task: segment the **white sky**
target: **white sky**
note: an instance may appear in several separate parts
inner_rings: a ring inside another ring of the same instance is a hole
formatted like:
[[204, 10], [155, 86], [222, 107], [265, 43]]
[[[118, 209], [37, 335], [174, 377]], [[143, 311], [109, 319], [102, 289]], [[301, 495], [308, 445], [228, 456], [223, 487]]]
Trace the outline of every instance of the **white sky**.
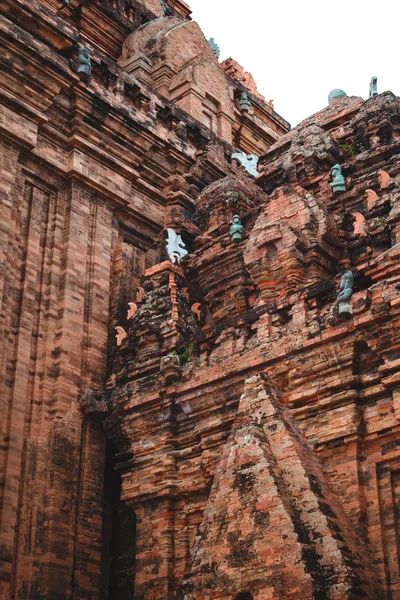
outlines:
[[389, 90], [400, 96], [400, 0], [335, 0], [331, 2], [318, 0], [187, 0], [193, 11], [192, 18], [198, 22], [207, 39], [214, 37], [221, 50], [221, 61], [231, 56], [253, 75], [259, 91], [268, 100], [273, 98], [275, 110], [293, 126], [327, 105], [327, 97], [332, 88], [341, 88], [348, 94], [368, 98], [371, 76], [378, 76], [378, 92]]

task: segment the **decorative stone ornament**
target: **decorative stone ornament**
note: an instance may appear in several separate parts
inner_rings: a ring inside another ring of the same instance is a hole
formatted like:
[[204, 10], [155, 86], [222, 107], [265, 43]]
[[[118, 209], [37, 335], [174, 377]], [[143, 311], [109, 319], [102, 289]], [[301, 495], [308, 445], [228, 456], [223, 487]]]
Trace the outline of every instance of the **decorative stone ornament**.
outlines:
[[123, 327], [119, 326], [115, 327], [115, 328], [117, 332], [116, 337], [117, 346], [121, 346], [122, 342], [127, 336], [127, 334]]
[[258, 176], [257, 164], [258, 166], [259, 157], [253, 154], [248, 155], [244, 152], [238, 152], [232, 154], [232, 159], [237, 160], [246, 170], [250, 174], [254, 176]]
[[217, 59], [219, 59], [220, 55], [220, 50], [219, 46], [215, 41], [213, 37], [209, 39], [208, 42]]
[[185, 247], [185, 245], [180, 235], [176, 233], [172, 228], [168, 228], [167, 251], [171, 262], [179, 264], [182, 258], [184, 258], [188, 253]]
[[230, 229], [230, 236], [232, 241], [235, 242], [240, 242], [243, 238], [243, 232], [244, 228], [238, 215], [235, 215], [232, 220], [231, 226]]
[[365, 218], [362, 214], [357, 212], [353, 214], [354, 222], [354, 234], [355, 236], [360, 238], [367, 237], [368, 233], [367, 225], [365, 219]]
[[79, 62], [77, 72], [81, 80], [86, 82], [88, 80], [91, 69], [91, 61], [89, 57], [89, 50], [85, 47], [80, 47], [78, 54], [78, 60]]
[[246, 92], [243, 92], [240, 99], [239, 104], [241, 112], [248, 112], [251, 105], [251, 103]]
[[108, 407], [106, 399], [101, 391], [94, 391], [88, 388], [83, 394], [81, 398], [79, 403], [80, 407], [84, 414], [88, 417], [96, 417], [105, 418], [108, 413]]
[[129, 308], [127, 315], [127, 319], [129, 320], [129, 319], [133, 318], [136, 313], [138, 309], [137, 305], [133, 302], [129, 302], [128, 304]]
[[346, 92], [340, 89], [334, 89], [329, 93], [328, 98], [328, 100], [329, 106], [342, 99], [347, 96]]
[[386, 189], [391, 178], [389, 174], [385, 171], [381, 169], [377, 172], [378, 182], [379, 180], [380, 189]]
[[197, 320], [200, 321], [201, 319], [201, 304], [197, 302], [192, 305], [191, 310], [196, 316]]
[[351, 306], [349, 301], [353, 293], [353, 289], [354, 277], [352, 271], [347, 271], [341, 278], [340, 286], [340, 290], [338, 295], [336, 299], [336, 303], [338, 304], [338, 313], [340, 318], [345, 320], [350, 319], [353, 313]]
[[371, 78], [369, 92], [369, 97], [371, 97], [377, 95], [378, 95], [377, 84], [378, 79], [375, 75]]
[[377, 194], [374, 190], [370, 189], [367, 189], [364, 194], [367, 201], [367, 207], [368, 211], [371, 210], [379, 198]]
[[345, 184], [345, 180], [342, 171], [341, 167], [338, 163], [332, 167], [331, 172], [332, 182], [330, 183], [333, 193], [336, 194], [346, 191]]
[[181, 366], [179, 357], [176, 355], [168, 355], [161, 358], [160, 361], [160, 370], [161, 374], [164, 378], [167, 385], [169, 385], [180, 380], [181, 376]]

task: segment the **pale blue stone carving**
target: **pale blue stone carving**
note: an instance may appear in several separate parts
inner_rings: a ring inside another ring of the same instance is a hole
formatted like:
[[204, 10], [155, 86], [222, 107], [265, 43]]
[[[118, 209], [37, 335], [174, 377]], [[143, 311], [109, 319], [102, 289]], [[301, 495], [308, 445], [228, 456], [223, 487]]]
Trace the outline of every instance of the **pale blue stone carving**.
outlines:
[[213, 37], [209, 39], [208, 42], [216, 57], [219, 59], [220, 55], [220, 49], [218, 45], [215, 41]]
[[371, 79], [369, 93], [369, 97], [371, 97], [375, 95], [378, 95], [377, 84], [378, 78], [375, 76], [374, 75]]
[[85, 47], [79, 48], [78, 57], [79, 64], [78, 67], [77, 72], [81, 80], [87, 80], [90, 73], [91, 67], [91, 61], [89, 57], [89, 50]]
[[240, 110], [243, 112], [248, 112], [250, 107], [251, 103], [246, 92], [243, 92], [241, 95], [240, 102], [239, 100]]
[[238, 161], [246, 170], [250, 174], [254, 176], [258, 175], [257, 167], [259, 158], [255, 154], [248, 155], [244, 152], [238, 152], [233, 154], [232, 153], [232, 158]]
[[164, 1], [165, 0], [160, 0], [160, 4], [163, 11], [164, 16], [171, 16], [171, 12]]
[[333, 193], [335, 194], [343, 192], [346, 190], [345, 185], [345, 179], [342, 173], [341, 167], [338, 163], [331, 168], [332, 182], [330, 183]]
[[230, 229], [230, 236], [232, 241], [237, 242], [241, 241], [243, 238], [243, 232], [244, 228], [238, 215], [235, 215], [232, 219], [232, 221]]
[[189, 253], [186, 249], [183, 241], [180, 235], [176, 233], [172, 228], [168, 228], [167, 251], [171, 262], [179, 264], [182, 258], [183, 258]]
[[345, 319], [349, 319], [353, 313], [351, 306], [349, 301], [353, 293], [354, 276], [352, 271], [348, 271], [341, 277], [340, 287], [340, 291], [337, 297], [336, 302], [338, 305], [338, 311], [340, 318]]
[[328, 101], [329, 105], [333, 105], [336, 101], [348, 96], [347, 95], [346, 92], [340, 89], [334, 89], [329, 93], [328, 97]]

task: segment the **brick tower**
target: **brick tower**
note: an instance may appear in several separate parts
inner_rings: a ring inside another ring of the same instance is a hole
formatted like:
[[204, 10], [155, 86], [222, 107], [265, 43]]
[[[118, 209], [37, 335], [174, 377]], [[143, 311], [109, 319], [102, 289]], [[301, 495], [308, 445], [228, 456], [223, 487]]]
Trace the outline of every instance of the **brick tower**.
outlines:
[[400, 211], [400, 100], [389, 92], [363, 100], [336, 90], [327, 107], [292, 130], [259, 93], [253, 79], [232, 57], [220, 64], [216, 43], [206, 40], [183, 0], [3, 0], [1, 7], [2, 40], [1, 83], [1, 296], [0, 597], [5, 600], [223, 600], [344, 599], [400, 600], [399, 535], [400, 388], [398, 370]]

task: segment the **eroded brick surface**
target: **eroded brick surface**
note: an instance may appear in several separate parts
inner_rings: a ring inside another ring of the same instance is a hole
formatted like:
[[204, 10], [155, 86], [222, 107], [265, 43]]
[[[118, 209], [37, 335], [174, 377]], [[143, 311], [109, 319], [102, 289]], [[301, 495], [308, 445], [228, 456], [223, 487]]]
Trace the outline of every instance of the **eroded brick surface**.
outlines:
[[[388, 92], [368, 99], [342, 98], [288, 133], [289, 126], [259, 94], [254, 81], [233, 58], [220, 65], [183, 0], [148, 1], [80, 2], [5, 0], [1, 6], [0, 200], [1, 204], [0, 349], [0, 597], [5, 599], [230, 600], [301, 598], [400, 598], [400, 578], [398, 549], [400, 410], [398, 339], [400, 216], [400, 100]], [[342, 275], [350, 268], [354, 275], [351, 319], [341, 320], [335, 300]], [[170, 263], [164, 242], [168, 226], [180, 233], [189, 253], [180, 265]], [[181, 357], [181, 378], [168, 386], [160, 370], [160, 359], [175, 352]], [[230, 160], [234, 150], [262, 155], [256, 179]], [[89, 78], [78, 78], [78, 48], [88, 47], [91, 64]], [[346, 191], [333, 194], [329, 177], [334, 164], [341, 164]], [[235, 213], [242, 219], [244, 239], [233, 243], [228, 232]], [[238, 103], [245, 90], [251, 105], [247, 112]], [[127, 335], [117, 346], [115, 327]]]

